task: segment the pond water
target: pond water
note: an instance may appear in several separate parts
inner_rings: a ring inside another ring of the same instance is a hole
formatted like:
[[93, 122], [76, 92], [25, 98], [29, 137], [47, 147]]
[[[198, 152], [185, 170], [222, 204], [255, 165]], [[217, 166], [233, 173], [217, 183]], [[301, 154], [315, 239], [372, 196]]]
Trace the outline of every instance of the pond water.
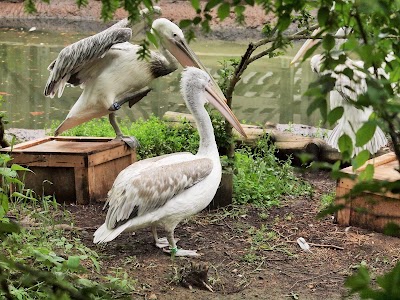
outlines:
[[[10, 30], [0, 29], [0, 93], [5, 101], [0, 110], [6, 111], [7, 118], [9, 122], [8, 127], [34, 129], [50, 128], [51, 122], [55, 121], [62, 122], [81, 92], [80, 88], [66, 88], [61, 98], [50, 99], [43, 96], [43, 91], [48, 75], [47, 67], [63, 47], [76, 41], [85, 36], [77, 34], [54, 32], [43, 32], [35, 31], [31, 32], [15, 29]], [[233, 110], [241, 121], [254, 124], [262, 124], [266, 122], [285, 123], [298, 123], [316, 126], [320, 124], [320, 116], [316, 113], [308, 117], [306, 111], [310, 100], [303, 95], [309, 84], [315, 77], [306, 63], [297, 68], [289, 67], [289, 62], [297, 50], [298, 44], [294, 49], [290, 49], [286, 55], [271, 59], [265, 57], [250, 65], [244, 74], [236, 89], [233, 100]], [[120, 118], [128, 118], [133, 121], [139, 118], [148, 118], [152, 113], [160, 117], [167, 111], [187, 112], [182, 98], [179, 92], [179, 72], [175, 72], [169, 76], [157, 79], [152, 85], [154, 89], [149, 95], [131, 109], [127, 107], [122, 109], [119, 114]], [[213, 76], [218, 77], [217, 71], [221, 68], [221, 61], [232, 58], [240, 58], [246, 49], [247, 43], [212, 41], [202, 39], [192, 43], [191, 46], [198, 55]]]

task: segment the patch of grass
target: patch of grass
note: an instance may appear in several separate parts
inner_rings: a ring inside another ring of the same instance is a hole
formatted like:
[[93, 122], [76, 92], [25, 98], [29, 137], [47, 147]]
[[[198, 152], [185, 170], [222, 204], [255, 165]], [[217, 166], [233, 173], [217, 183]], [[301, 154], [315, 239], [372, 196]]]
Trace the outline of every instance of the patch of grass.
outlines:
[[323, 194], [321, 197], [321, 204], [320, 209], [322, 210], [329, 207], [330, 205], [334, 204], [334, 202], [336, 197], [336, 193], [334, 192], [329, 192], [331, 193]]
[[84, 245], [80, 239], [78, 233], [73, 231], [72, 220], [69, 216], [52, 197], [46, 197], [38, 198], [30, 189], [25, 189], [23, 181], [20, 177], [21, 172], [30, 171], [16, 164], [8, 166], [11, 159], [8, 154], [1, 154], [0, 159], [0, 172], [1, 176], [0, 201], [0, 299], [121, 299], [130, 296], [136, 282], [124, 273], [110, 273], [104, 276], [100, 274], [100, 266], [97, 253]]
[[281, 198], [285, 195], [298, 196], [310, 193], [312, 189], [310, 185], [296, 176], [289, 160], [285, 161], [280, 161], [274, 154], [275, 150], [274, 146], [269, 144], [267, 138], [262, 138], [255, 149], [245, 148], [237, 150], [235, 160], [236, 173], [234, 175], [234, 200], [236, 204], [240, 204], [251, 203], [260, 207], [264, 207], [279, 206]]
[[279, 251], [289, 255], [293, 255], [287, 250], [285, 245], [279, 242], [279, 238], [278, 234], [274, 231], [269, 229], [265, 225], [261, 225], [261, 227], [257, 228], [253, 226], [248, 229], [247, 233], [249, 236], [250, 247], [248, 248], [246, 253], [243, 258], [244, 262], [252, 263], [260, 261], [263, 257], [262, 252], [265, 251]]

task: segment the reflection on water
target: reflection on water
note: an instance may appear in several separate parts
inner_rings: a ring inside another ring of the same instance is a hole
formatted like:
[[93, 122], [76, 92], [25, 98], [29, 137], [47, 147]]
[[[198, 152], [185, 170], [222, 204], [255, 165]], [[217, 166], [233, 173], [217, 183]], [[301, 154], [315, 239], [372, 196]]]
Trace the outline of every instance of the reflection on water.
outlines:
[[[10, 122], [9, 127], [36, 129], [49, 128], [52, 120], [62, 121], [81, 92], [80, 88], [66, 88], [61, 98], [50, 99], [43, 96], [43, 91], [48, 75], [47, 67], [63, 47], [80, 39], [83, 35], [42, 32], [30, 32], [15, 30], [0, 30], [0, 93], [6, 101], [2, 108], [6, 113]], [[237, 86], [233, 101], [233, 110], [240, 120], [244, 120], [248, 123], [262, 124], [266, 122], [285, 123], [299, 123], [317, 126], [321, 117], [316, 114], [308, 117], [306, 111], [310, 100], [303, 95], [314, 76], [307, 63], [296, 69], [288, 66], [291, 58], [297, 49], [293, 49], [285, 56], [271, 59], [267, 58], [260, 59], [250, 66]], [[179, 91], [179, 72], [175, 72], [169, 76], [157, 79], [152, 86], [154, 90], [143, 100], [131, 109], [125, 108], [121, 110], [120, 117], [132, 120], [140, 118], [146, 118], [151, 114], [161, 116], [167, 111], [187, 112]], [[221, 62], [225, 59], [240, 57], [246, 50], [247, 45], [227, 42], [201, 40], [191, 44], [194, 50], [209, 69], [212, 75], [218, 77], [217, 71], [221, 68]]]

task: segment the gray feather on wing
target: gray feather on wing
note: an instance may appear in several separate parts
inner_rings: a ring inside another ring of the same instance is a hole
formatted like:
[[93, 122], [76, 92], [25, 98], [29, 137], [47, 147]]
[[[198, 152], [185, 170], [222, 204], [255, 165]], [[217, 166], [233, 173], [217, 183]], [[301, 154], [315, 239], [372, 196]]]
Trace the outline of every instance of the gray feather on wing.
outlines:
[[131, 29], [127, 28], [109, 28], [95, 35], [83, 39], [64, 48], [59, 54], [55, 61], [52, 62], [48, 68], [51, 72], [44, 91], [44, 95], [47, 96], [53, 97], [58, 90], [62, 91], [69, 78], [84, 68], [85, 64], [102, 57], [115, 44], [122, 43], [128, 41], [131, 37]]
[[125, 180], [122, 185], [115, 183], [109, 194], [109, 208], [106, 219], [107, 228], [111, 229], [122, 224], [131, 219], [156, 210], [163, 206], [176, 195], [193, 186], [204, 179], [211, 173], [213, 166], [212, 161], [206, 157], [193, 160], [160, 166], [153, 168], [147, 168], [132, 178]]

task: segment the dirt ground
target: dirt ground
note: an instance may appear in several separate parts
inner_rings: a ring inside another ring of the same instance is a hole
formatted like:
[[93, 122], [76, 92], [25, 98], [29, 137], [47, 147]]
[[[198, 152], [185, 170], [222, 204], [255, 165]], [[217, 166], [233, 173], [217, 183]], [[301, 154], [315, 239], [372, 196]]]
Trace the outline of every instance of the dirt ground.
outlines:
[[[326, 172], [319, 171], [300, 174], [314, 186], [314, 195], [294, 198], [288, 195], [284, 201], [282, 207], [264, 210], [247, 207], [235, 207], [202, 213], [178, 225], [175, 236], [180, 239], [178, 245], [185, 249], [196, 249], [203, 255], [199, 258], [178, 258], [172, 259], [153, 245], [151, 233], [148, 229], [140, 230], [134, 235], [124, 233], [109, 244], [100, 246], [92, 244], [92, 235], [96, 228], [104, 222], [105, 214], [100, 205], [80, 206], [72, 205], [66, 208], [72, 213], [76, 226], [84, 228], [82, 237], [86, 245], [100, 252], [103, 271], [121, 267], [138, 280], [134, 299], [280, 299], [341, 299], [348, 293], [344, 285], [346, 277], [356, 271], [358, 266], [365, 263], [375, 276], [393, 267], [400, 257], [400, 239], [355, 227], [346, 228], [336, 225], [331, 215], [321, 219], [317, 218], [321, 203], [321, 195], [334, 191], [335, 183]], [[183, 269], [189, 269], [192, 263], [199, 263], [209, 267], [208, 276], [213, 292], [195, 287], [191, 290], [179, 284], [179, 278]], [[311, 246], [311, 252], [304, 252], [295, 241], [302, 236]]]

